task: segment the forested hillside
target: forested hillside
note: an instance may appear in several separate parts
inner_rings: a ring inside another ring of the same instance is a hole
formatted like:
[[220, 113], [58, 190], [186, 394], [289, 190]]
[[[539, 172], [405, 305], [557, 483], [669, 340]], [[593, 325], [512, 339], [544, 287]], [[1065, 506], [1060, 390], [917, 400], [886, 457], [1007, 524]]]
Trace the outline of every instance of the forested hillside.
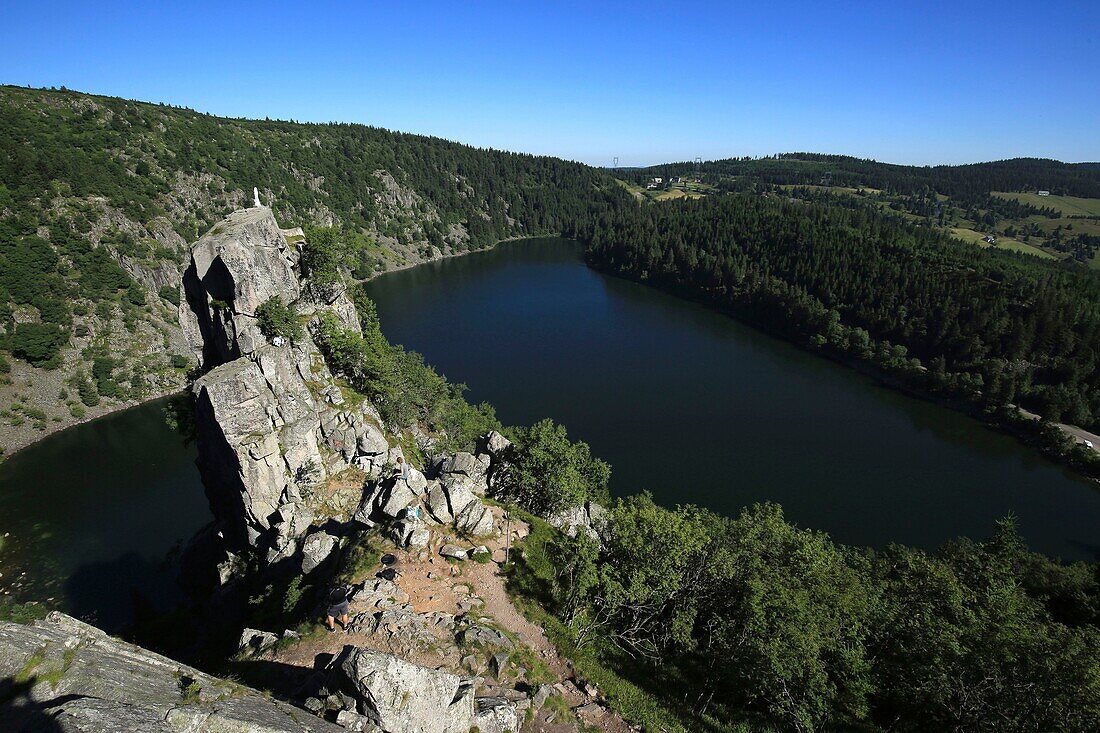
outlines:
[[359, 279], [393, 267], [492, 245], [504, 237], [559, 231], [594, 203], [625, 197], [619, 185], [599, 170], [558, 159], [477, 149], [443, 140], [358, 125], [224, 119], [186, 109], [69, 92], [4, 86], [0, 93], [0, 382], [0, 449], [23, 443], [49, 428], [102, 411], [109, 406], [181, 386], [190, 364], [177, 327], [178, 284], [187, 246], [229, 211], [250, 204], [254, 185], [284, 226], [334, 227], [344, 268]]
[[1100, 172], [1093, 163], [1068, 164], [1057, 161], [1025, 158], [964, 165], [923, 167], [898, 165], [837, 155], [794, 153], [758, 158], [729, 159], [696, 163], [676, 163], [646, 168], [614, 171], [638, 196], [659, 200], [731, 192], [768, 194], [826, 203], [837, 198], [854, 199], [869, 209], [923, 225], [971, 244], [1029, 253], [1045, 259], [1069, 260], [1095, 269], [1100, 267]]
[[637, 176], [682, 176], [694, 174], [714, 178], [748, 176], [773, 184], [798, 185], [818, 185], [826, 178], [831, 185], [854, 187], [864, 186], [906, 194], [919, 193], [926, 189], [967, 202], [979, 199], [993, 191], [1025, 192], [1043, 189], [1059, 195], [1100, 198], [1100, 173], [1095, 164], [1085, 163], [1075, 164], [1046, 159], [1022, 158], [962, 165], [906, 166], [847, 156], [809, 153], [787, 153], [763, 158], [725, 159], [700, 163], [685, 162], [660, 165], [632, 171]]
[[1009, 252], [972, 247], [915, 224], [877, 214], [859, 205], [826, 205], [737, 194], [698, 200], [629, 206], [586, 220], [575, 233], [587, 243], [589, 260], [601, 268], [695, 293], [752, 321], [814, 348], [870, 362], [925, 388], [995, 407], [1019, 402], [1049, 418], [1094, 427], [1100, 426], [1100, 385], [1096, 374], [1100, 353], [1100, 280], [1091, 272]]

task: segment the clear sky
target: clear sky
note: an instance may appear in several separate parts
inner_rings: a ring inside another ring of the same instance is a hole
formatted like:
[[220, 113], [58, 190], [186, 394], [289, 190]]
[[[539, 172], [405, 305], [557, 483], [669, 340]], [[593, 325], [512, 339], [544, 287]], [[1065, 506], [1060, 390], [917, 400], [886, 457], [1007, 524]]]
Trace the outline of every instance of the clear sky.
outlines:
[[52, 86], [185, 106], [227, 116], [358, 122], [449, 138], [476, 145], [557, 155], [600, 165], [632, 165], [791, 151], [835, 152], [904, 163], [959, 163], [1019, 156], [1051, 157], [1069, 161], [1100, 160], [1100, 0], [1007, 2], [723, 2], [687, 1], [483, 2], [218, 2], [0, 2], [0, 83]]

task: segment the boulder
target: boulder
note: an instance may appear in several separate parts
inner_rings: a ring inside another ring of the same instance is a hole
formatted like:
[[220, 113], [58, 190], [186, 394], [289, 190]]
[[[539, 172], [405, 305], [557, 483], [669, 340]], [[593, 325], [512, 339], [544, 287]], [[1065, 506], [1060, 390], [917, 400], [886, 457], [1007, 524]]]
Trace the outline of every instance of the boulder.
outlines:
[[278, 636], [273, 633], [249, 628], [245, 628], [242, 632], [239, 642], [238, 649], [239, 652], [250, 653], [261, 651], [275, 644], [278, 640]]
[[490, 669], [495, 677], [499, 679], [506, 673], [509, 659], [509, 654], [502, 652], [497, 652], [490, 658]]
[[409, 597], [407, 593], [393, 582], [382, 579], [371, 579], [364, 582], [361, 586], [354, 588], [349, 596], [350, 601], [361, 606], [376, 607], [391, 606], [408, 603]]
[[601, 505], [591, 502], [585, 505], [578, 506], [562, 510], [547, 518], [548, 523], [557, 528], [570, 537], [576, 537], [578, 531], [583, 531], [594, 539], [599, 540], [600, 536], [599, 532], [606, 520], [606, 511]]
[[489, 466], [489, 459], [484, 456], [478, 456], [465, 452], [459, 452], [452, 456], [444, 459], [440, 467], [440, 474], [455, 474], [464, 475], [479, 482], [484, 482]]
[[342, 727], [348, 730], [359, 732], [371, 733], [379, 730], [371, 718], [348, 710], [340, 710], [336, 716], [336, 723]]
[[497, 431], [491, 431], [482, 439], [482, 446], [485, 452], [495, 459], [499, 459], [512, 444], [510, 441]]
[[337, 685], [354, 695], [359, 702], [359, 711], [388, 733], [467, 733], [474, 724], [473, 685], [462, 678], [446, 672], [419, 666], [377, 651], [346, 646], [334, 664]]
[[478, 644], [492, 648], [513, 649], [515, 645], [507, 636], [500, 631], [491, 627], [479, 624], [473, 624], [462, 630], [457, 636], [457, 641], [467, 644]]
[[[51, 731], [71, 733], [222, 733], [230, 731], [256, 733], [340, 733], [343, 729], [291, 705], [270, 698], [239, 683], [213, 677], [187, 665], [110, 636], [96, 628], [54, 611], [45, 619], [28, 625], [0, 622], [0, 679], [11, 694], [0, 703], [0, 731]], [[11, 680], [20, 678], [28, 669], [39, 672], [11, 688]], [[57, 670], [55, 675], [42, 675], [42, 671]]]
[[315, 570], [331, 557], [339, 544], [337, 538], [322, 531], [318, 531], [308, 536], [305, 540], [302, 547], [302, 574], [309, 574]]
[[423, 521], [417, 518], [413, 518], [396, 522], [391, 525], [388, 535], [393, 542], [400, 547], [421, 548], [428, 546], [430, 538], [430, 533]]
[[441, 547], [439, 552], [442, 556], [460, 560], [464, 560], [468, 558], [466, 551], [462, 548], [452, 544], [446, 544]]
[[356, 448], [360, 454], [369, 455], [378, 455], [386, 453], [390, 448], [383, 432], [372, 422], [360, 418], [352, 423], [356, 433]]
[[443, 524], [449, 524], [453, 519], [453, 514], [450, 508], [447, 494], [440, 483], [436, 481], [431, 481], [425, 497], [425, 505], [430, 515], [437, 521]]
[[409, 476], [407, 483], [410, 490], [417, 496], [423, 496], [428, 489], [428, 481], [422, 472], [410, 466], [409, 471]]
[[454, 522], [457, 529], [473, 536], [488, 536], [495, 533], [495, 521], [491, 509], [477, 501], [469, 504], [456, 516]]
[[417, 497], [403, 480], [389, 480], [381, 495], [378, 508], [379, 512], [389, 517], [395, 518], [401, 516], [405, 509], [414, 503]]
[[352, 515], [353, 520], [368, 527], [373, 527], [375, 523], [372, 518], [375, 515], [377, 502], [381, 497], [383, 490], [380, 484], [369, 484], [364, 489], [362, 496], [358, 505]]
[[501, 697], [480, 697], [475, 699], [475, 705], [476, 709], [474, 723], [481, 733], [513, 733], [519, 730], [520, 718], [515, 704]]
[[431, 535], [429, 529], [422, 525], [413, 529], [409, 534], [406, 543], [407, 547], [414, 548], [426, 548], [429, 544]]
[[474, 490], [474, 483], [467, 477], [460, 475], [446, 475], [442, 481], [443, 487], [448, 499], [448, 504], [452, 515], [457, 517], [470, 503], [479, 502], [478, 496]]

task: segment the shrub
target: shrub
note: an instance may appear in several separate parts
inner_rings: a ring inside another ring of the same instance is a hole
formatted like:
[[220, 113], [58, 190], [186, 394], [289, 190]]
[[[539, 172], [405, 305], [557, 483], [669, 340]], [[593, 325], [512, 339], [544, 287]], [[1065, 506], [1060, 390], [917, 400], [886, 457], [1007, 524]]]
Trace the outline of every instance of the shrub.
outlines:
[[104, 397], [115, 398], [121, 396], [122, 390], [113, 377], [113, 372], [117, 365], [116, 359], [105, 356], [96, 356], [93, 361], [92, 373], [96, 383], [96, 388], [99, 394]]
[[258, 307], [256, 314], [259, 327], [264, 336], [270, 340], [280, 336], [286, 339], [293, 341], [300, 339], [302, 331], [296, 308], [293, 304], [286, 304], [277, 296], [273, 296]]
[[610, 466], [605, 462], [592, 456], [588, 445], [583, 442], [571, 442], [564, 427], [547, 418], [528, 428], [519, 429], [509, 460], [509, 468], [498, 483], [497, 494], [540, 516], [546, 516], [566, 508], [581, 505], [588, 501], [607, 503]]
[[307, 276], [314, 284], [322, 286], [329, 285], [336, 282], [339, 278], [339, 264], [341, 260], [343, 248], [339, 239], [339, 232], [334, 227], [310, 227], [307, 232], [307, 239], [303, 245], [301, 263]]
[[82, 403], [87, 406], [97, 406], [100, 402], [100, 398], [98, 393], [83, 371], [78, 371], [74, 376], [71, 382], [72, 386], [76, 389]]
[[33, 365], [48, 368], [55, 368], [60, 365], [60, 351], [68, 340], [68, 333], [55, 324], [39, 323], [21, 323], [16, 325], [10, 339], [10, 349], [13, 354]]
[[168, 286], [164, 286], [158, 290], [159, 297], [177, 307], [180, 305], [180, 297], [178, 288]]
[[127, 294], [127, 298], [130, 303], [136, 306], [143, 306], [146, 302], [145, 289], [135, 282], [130, 284]]

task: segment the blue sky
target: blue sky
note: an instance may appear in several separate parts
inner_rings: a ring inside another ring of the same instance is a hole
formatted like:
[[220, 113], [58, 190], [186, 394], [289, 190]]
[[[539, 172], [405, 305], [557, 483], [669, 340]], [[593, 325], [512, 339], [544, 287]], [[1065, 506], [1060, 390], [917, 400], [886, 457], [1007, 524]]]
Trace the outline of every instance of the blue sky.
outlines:
[[186, 106], [220, 115], [322, 121], [351, 121], [446, 137], [471, 144], [555, 155], [608, 166], [616, 155], [623, 165], [807, 150], [843, 153], [902, 163], [968, 162], [1026, 155], [1075, 161], [1100, 159], [1100, 2], [745, 2], [514, 2], [184, 3], [61, 3], [4, 1], [0, 9], [0, 82], [72, 89]]

